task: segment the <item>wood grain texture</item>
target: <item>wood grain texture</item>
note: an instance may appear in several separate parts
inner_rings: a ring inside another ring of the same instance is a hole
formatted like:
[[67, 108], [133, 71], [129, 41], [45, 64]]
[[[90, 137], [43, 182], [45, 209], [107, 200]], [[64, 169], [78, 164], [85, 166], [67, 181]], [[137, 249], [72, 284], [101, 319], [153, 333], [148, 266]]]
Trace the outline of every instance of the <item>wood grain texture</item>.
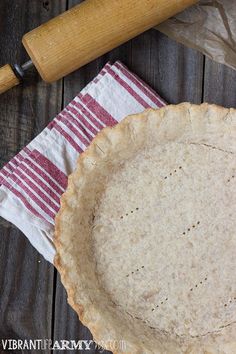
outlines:
[[188, 48], [170, 39], [166, 36], [156, 30], [153, 29], [134, 39], [131, 43], [131, 51], [129, 57], [128, 64], [132, 69], [136, 73], [147, 82], [169, 103], [179, 103], [184, 101], [188, 101], [194, 103], [201, 103], [202, 82], [203, 60], [203, 55], [196, 51]]
[[20, 83], [20, 81], [18, 77], [17, 77], [9, 64], [7, 64], [0, 68], [0, 94], [1, 94], [12, 88]]
[[232, 107], [236, 108], [236, 71], [230, 68], [215, 62], [210, 59], [206, 58], [205, 67], [204, 81], [203, 90], [203, 97], [204, 101], [209, 103], [213, 103], [227, 107]]
[[[1, 219], [0, 226], [0, 338], [26, 339], [33, 338], [50, 338], [52, 329], [53, 291], [54, 269], [30, 244], [20, 231]], [[49, 121], [61, 108], [62, 88], [61, 81], [49, 87], [39, 80], [37, 72], [33, 70], [27, 74], [24, 84], [16, 87], [0, 96], [0, 168], [6, 162], [44, 128]], [[5, 0], [0, 2], [0, 67], [6, 63], [22, 63], [28, 58], [21, 45], [21, 38], [24, 33], [65, 9], [65, 0], [59, 0], [48, 10], [44, 9], [42, 1], [34, 0]]]

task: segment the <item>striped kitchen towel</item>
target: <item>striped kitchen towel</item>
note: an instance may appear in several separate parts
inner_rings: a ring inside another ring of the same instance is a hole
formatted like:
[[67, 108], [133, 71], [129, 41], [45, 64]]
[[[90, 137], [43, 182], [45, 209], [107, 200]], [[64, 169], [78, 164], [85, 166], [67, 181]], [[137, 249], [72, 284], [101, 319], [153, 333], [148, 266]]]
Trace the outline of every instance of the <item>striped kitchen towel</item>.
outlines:
[[60, 197], [66, 188], [68, 175], [73, 171], [79, 154], [84, 151], [96, 134], [105, 126], [113, 126], [127, 115], [140, 112], [149, 107], [157, 108], [165, 105], [164, 100], [146, 84], [130, 71], [120, 62], [116, 62], [114, 65], [106, 64], [97, 77], [82, 90], [66, 107], [62, 112], [58, 114], [44, 130], [31, 142], [6, 164], [0, 171], [0, 215], [17, 226], [27, 237], [32, 244], [48, 261], [52, 262], [56, 251], [53, 244], [54, 218], [60, 207]]

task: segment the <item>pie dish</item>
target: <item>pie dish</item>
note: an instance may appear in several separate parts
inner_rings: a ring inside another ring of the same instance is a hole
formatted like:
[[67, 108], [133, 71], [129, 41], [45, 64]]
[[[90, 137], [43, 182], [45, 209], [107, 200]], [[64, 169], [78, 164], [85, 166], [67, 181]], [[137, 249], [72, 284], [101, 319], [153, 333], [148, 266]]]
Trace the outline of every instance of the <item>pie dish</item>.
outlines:
[[[68, 294], [68, 301], [78, 314], [81, 320], [91, 331], [95, 340], [116, 353], [147, 354], [151, 353], [180, 354], [231, 354], [236, 353], [236, 147], [236, 110], [207, 104], [197, 105], [185, 103], [178, 105], [170, 105], [158, 110], [149, 109], [140, 114], [127, 117], [113, 128], [106, 128], [98, 134], [89, 147], [79, 158], [76, 170], [69, 178], [68, 187], [61, 201], [61, 208], [56, 219], [55, 243], [57, 251], [55, 263]], [[126, 348], [113, 350], [111, 340], [123, 340]]]

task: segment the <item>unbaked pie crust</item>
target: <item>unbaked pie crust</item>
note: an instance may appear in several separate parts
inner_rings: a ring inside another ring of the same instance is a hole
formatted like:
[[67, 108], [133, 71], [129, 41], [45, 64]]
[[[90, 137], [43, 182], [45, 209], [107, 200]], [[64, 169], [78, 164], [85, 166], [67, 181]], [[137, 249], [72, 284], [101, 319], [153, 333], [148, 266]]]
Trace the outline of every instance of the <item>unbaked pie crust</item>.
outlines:
[[125, 353], [198, 354], [236, 354], [236, 154], [236, 110], [206, 104], [198, 105], [184, 104], [172, 105], [156, 110], [149, 109], [141, 114], [129, 116], [113, 128], [106, 128], [99, 133], [88, 148], [79, 158], [76, 170], [69, 178], [68, 187], [61, 201], [61, 208], [56, 220], [55, 242], [57, 250], [55, 263], [68, 294], [68, 301], [78, 314], [81, 320], [91, 331], [96, 341], [106, 343], [107, 349], [112, 349], [109, 344], [111, 340], [123, 340], [126, 346]]

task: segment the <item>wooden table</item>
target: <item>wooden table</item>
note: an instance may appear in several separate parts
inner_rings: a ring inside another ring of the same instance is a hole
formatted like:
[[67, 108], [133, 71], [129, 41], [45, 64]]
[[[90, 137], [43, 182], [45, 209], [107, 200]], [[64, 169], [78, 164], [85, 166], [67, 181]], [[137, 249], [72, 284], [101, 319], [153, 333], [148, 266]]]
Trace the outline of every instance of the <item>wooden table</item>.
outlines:
[[[120, 60], [147, 82], [169, 103], [178, 103], [184, 101], [199, 103], [204, 101], [230, 107], [236, 107], [236, 72], [222, 65], [216, 63], [206, 58], [200, 53], [178, 44], [155, 30], [151, 30], [98, 59], [62, 80], [51, 85], [42, 82], [37, 73], [33, 70], [29, 72], [22, 86], [17, 87], [0, 97], [0, 167], [42, 130], [47, 124], [99, 71], [107, 61]], [[66, 293], [60, 281], [60, 277], [55, 270], [30, 244], [17, 228], [0, 218], [0, 339], [5, 338], [25, 339], [50, 338], [59, 340], [64, 339], [86, 339], [91, 338], [89, 331], [82, 325], [74, 312], [67, 303]], [[0, 0], [0, 65], [7, 63], [21, 63], [28, 59], [21, 45], [21, 37], [26, 32], [76, 4], [78, 0], [54, 0], [49, 1], [35, 0]], [[89, 353], [96, 353], [100, 352], [94, 349]]]

